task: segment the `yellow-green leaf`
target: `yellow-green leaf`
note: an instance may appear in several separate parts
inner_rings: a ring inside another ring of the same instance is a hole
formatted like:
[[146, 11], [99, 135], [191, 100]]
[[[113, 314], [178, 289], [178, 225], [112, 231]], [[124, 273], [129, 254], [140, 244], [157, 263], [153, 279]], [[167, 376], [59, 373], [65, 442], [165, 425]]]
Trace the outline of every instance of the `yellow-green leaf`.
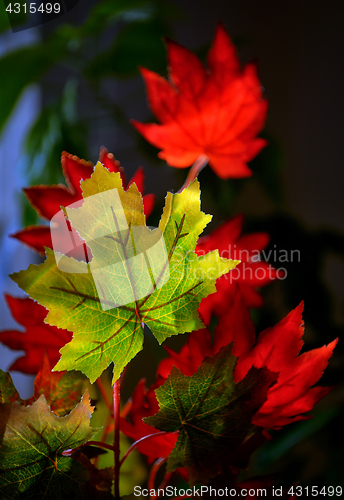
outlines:
[[180, 194], [168, 193], [159, 228], [152, 230], [146, 227], [141, 196], [134, 183], [127, 191], [123, 190], [119, 173], [111, 173], [98, 162], [91, 178], [82, 182], [84, 201], [82, 206], [65, 208], [65, 212], [72, 225], [85, 240], [92, 253], [89, 263], [80, 262], [47, 249], [47, 258], [44, 263], [12, 275], [12, 279], [32, 297], [50, 311], [45, 322], [74, 332], [73, 340], [61, 349], [62, 357], [53, 370], [81, 370], [93, 382], [107, 367], [110, 363], [114, 361], [114, 381], [118, 378], [126, 364], [143, 348], [143, 323], [147, 324], [160, 344], [169, 336], [195, 330], [204, 327], [197, 312], [201, 299], [216, 291], [215, 283], [217, 278], [234, 267], [239, 262], [220, 258], [217, 250], [199, 258], [194, 251], [198, 237], [212, 217], [200, 211], [200, 191], [197, 179]]

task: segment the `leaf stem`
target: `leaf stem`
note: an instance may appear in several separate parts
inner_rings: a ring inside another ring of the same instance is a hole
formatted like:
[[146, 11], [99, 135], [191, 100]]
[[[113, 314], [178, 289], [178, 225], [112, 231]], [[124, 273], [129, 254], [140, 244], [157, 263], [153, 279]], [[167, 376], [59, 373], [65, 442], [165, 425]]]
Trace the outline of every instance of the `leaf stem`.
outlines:
[[132, 399], [130, 398], [125, 404], [122, 409], [120, 414], [121, 418], [125, 418], [128, 414], [130, 411], [132, 407]]
[[91, 445], [104, 448], [114, 452], [114, 448], [113, 446], [103, 442], [97, 441], [89, 441], [85, 444], [87, 445]]
[[122, 466], [123, 463], [132, 451], [140, 444], [144, 441], [148, 439], [162, 435], [167, 434], [167, 432], [165, 431], [159, 431], [161, 432], [153, 433], [151, 434], [143, 437], [133, 443], [127, 451], [123, 457], [120, 462], [120, 466]]
[[209, 160], [208, 156], [204, 154], [201, 154], [194, 163], [191, 167], [189, 171], [186, 179], [184, 183], [178, 192], [180, 194], [183, 190], [187, 188], [192, 181], [196, 178], [201, 171], [207, 164]]
[[[155, 490], [155, 481], [156, 475], [161, 466], [166, 462], [167, 458], [159, 458], [154, 464], [151, 470], [148, 480], [148, 487], [149, 491]], [[170, 473], [166, 473], [161, 484], [159, 486], [157, 491], [165, 489], [171, 476], [172, 476], [173, 472], [168, 472]], [[154, 498], [158, 498], [160, 496], [159, 494]]]
[[160, 458], [156, 460], [151, 469], [150, 474], [148, 480], [148, 487], [149, 491], [155, 490], [155, 481], [156, 475], [158, 471], [163, 464], [166, 460], [166, 458]]
[[120, 459], [120, 384], [119, 379], [114, 383], [113, 392], [114, 416], [114, 486], [115, 500], [120, 500], [119, 485], [120, 468], [121, 464]]
[[106, 392], [106, 390], [102, 381], [99, 377], [96, 381], [97, 386], [104, 401], [104, 402], [109, 410], [110, 410], [110, 414], [112, 411], [112, 405], [110, 401]]

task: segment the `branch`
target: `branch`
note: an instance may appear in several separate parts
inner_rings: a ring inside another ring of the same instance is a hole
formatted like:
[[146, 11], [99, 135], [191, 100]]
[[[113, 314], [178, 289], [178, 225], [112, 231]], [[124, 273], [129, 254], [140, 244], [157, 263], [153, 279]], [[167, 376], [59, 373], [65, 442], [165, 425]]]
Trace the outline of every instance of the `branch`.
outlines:
[[115, 455], [114, 457], [115, 461], [114, 466], [114, 486], [115, 500], [120, 500], [119, 486], [120, 468], [121, 464], [120, 457], [120, 384], [119, 379], [114, 383], [113, 392], [114, 414], [114, 451]]
[[125, 460], [134, 449], [140, 444], [144, 441], [148, 439], [162, 435], [167, 434], [167, 432], [165, 431], [159, 431], [161, 432], [154, 433], [143, 437], [133, 443], [127, 451], [123, 457], [120, 462], [120, 466], [122, 466], [122, 465]]
[[114, 452], [114, 448], [113, 446], [102, 442], [96, 441], [89, 441], [85, 444], [87, 445], [91, 445], [104, 448], [106, 449]]
[[[166, 462], [167, 458], [159, 458], [154, 464], [151, 470], [148, 481], [148, 487], [149, 491], [155, 490], [155, 481], [156, 475], [161, 466]], [[160, 489], [164, 490], [167, 485], [170, 478], [173, 474], [173, 472], [169, 472], [171, 473], [166, 473], [161, 484], [160, 484], [158, 488], [158, 493]], [[159, 494], [154, 498], [158, 498], [160, 496]]]

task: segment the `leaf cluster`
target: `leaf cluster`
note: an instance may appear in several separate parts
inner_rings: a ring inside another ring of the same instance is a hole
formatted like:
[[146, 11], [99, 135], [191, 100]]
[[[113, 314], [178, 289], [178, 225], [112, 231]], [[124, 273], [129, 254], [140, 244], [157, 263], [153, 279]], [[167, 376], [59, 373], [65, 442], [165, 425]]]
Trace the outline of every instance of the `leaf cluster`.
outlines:
[[[86, 467], [67, 454], [67, 450], [76, 448], [91, 439], [97, 430], [90, 426], [90, 419], [93, 411], [87, 390], [80, 402], [75, 406], [73, 398], [69, 400], [70, 385], [75, 381], [68, 374], [65, 378], [50, 376], [42, 382], [41, 377], [47, 374], [47, 364], [36, 378], [36, 400], [22, 401], [12, 382], [10, 375], [1, 371], [0, 376], [1, 389], [0, 394], [0, 485], [1, 499], [38, 498], [62, 499], [73, 494], [77, 499], [87, 498], [85, 484], [91, 478]], [[53, 413], [48, 402], [56, 405], [57, 411]], [[56, 388], [51, 395], [52, 385]], [[52, 382], [48, 390], [48, 381]]]
[[256, 430], [252, 424], [252, 418], [266, 398], [267, 392], [275, 377], [267, 370], [259, 370], [252, 368], [245, 378], [236, 385], [233, 379], [233, 371], [237, 360], [232, 354], [232, 345], [228, 345], [220, 350], [216, 356], [205, 358], [196, 374], [190, 377], [183, 374], [174, 366], [165, 384], [156, 391], [160, 409], [156, 415], [145, 419], [147, 423], [159, 429], [171, 432], [179, 430], [178, 440], [168, 460], [168, 470], [174, 470], [180, 467], [188, 467], [191, 484], [206, 483], [225, 467], [236, 466], [243, 467], [243, 448], [246, 441], [255, 434]]

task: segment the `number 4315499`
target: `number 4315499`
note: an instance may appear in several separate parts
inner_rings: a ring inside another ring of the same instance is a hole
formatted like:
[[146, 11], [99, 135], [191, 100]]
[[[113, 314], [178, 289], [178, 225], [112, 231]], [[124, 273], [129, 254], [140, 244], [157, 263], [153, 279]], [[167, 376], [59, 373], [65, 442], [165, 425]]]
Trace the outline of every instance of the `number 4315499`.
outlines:
[[320, 495], [327, 496], [342, 496], [342, 486], [335, 486], [337, 487], [332, 486], [322, 487], [314, 486], [308, 487], [310, 486], [292, 486], [288, 491], [288, 495], [299, 496], [316, 496]]
[[25, 3], [9, 3], [6, 9], [7, 12], [16, 14], [21, 12], [24, 13], [29, 13], [33, 14], [37, 12], [50, 14], [53, 13], [57, 14], [60, 13], [61, 7], [60, 3], [56, 2], [57, 3], [29, 3], [28, 5]]

